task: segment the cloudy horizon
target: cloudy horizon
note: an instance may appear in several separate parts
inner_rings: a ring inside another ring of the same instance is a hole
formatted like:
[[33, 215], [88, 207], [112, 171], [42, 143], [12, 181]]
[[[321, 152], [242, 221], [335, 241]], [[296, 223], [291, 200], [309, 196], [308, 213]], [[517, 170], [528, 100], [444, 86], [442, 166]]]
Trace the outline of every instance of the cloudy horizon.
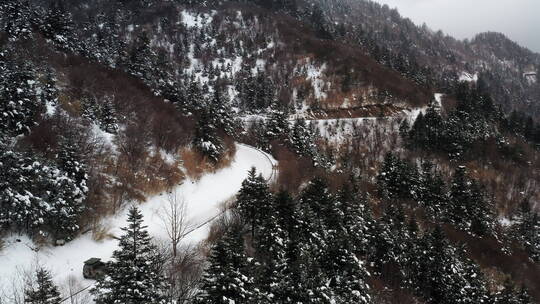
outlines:
[[409, 18], [418, 25], [425, 23], [433, 30], [441, 30], [445, 33], [460, 39], [471, 38], [479, 33], [489, 31], [501, 32], [514, 41], [540, 54], [540, 1], [536, 0], [475, 0], [474, 2], [466, 0], [373, 0], [382, 4], [387, 4], [393, 8], [397, 8], [402, 16]]

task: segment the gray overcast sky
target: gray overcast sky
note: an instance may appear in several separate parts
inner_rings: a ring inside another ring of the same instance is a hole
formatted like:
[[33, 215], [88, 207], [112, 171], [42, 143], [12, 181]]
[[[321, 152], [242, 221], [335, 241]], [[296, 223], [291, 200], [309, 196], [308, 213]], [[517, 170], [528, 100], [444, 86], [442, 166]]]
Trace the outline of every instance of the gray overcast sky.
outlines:
[[402, 16], [410, 18], [415, 23], [420, 25], [425, 22], [432, 30], [440, 30], [459, 39], [471, 38], [478, 33], [488, 31], [495, 31], [504, 33], [511, 39], [532, 50], [540, 53], [540, 0], [374, 0], [377, 2], [388, 5], [393, 8], [397, 7]]

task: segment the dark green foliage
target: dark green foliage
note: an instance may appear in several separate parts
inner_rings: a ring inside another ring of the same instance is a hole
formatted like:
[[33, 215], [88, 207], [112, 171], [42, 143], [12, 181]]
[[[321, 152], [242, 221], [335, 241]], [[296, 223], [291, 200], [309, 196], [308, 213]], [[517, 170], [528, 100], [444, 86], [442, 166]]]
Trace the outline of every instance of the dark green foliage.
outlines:
[[516, 134], [537, 145], [540, 146], [540, 125], [538, 122], [535, 124], [533, 117], [520, 112], [514, 110], [510, 114], [502, 123], [503, 129], [514, 134]]
[[253, 279], [249, 272], [249, 268], [250, 264], [244, 250], [244, 241], [241, 235], [241, 226], [234, 225], [226, 231], [224, 235], [212, 248], [210, 256], [208, 260], [209, 264], [201, 284], [199, 293], [195, 301], [198, 304], [218, 304], [241, 303], [253, 303]]
[[288, 135], [290, 131], [289, 121], [288, 120], [289, 116], [287, 110], [279, 107], [281, 106], [274, 104], [270, 112], [268, 120], [266, 123], [266, 136], [269, 141], [283, 137]]
[[84, 209], [82, 204], [88, 190], [84, 181], [57, 167], [49, 161], [12, 151], [3, 146], [0, 150], [0, 167], [4, 170], [0, 170], [0, 222], [2, 226], [25, 231], [31, 234], [47, 235], [50, 231], [55, 238], [71, 238], [79, 229], [78, 223], [79, 217]]
[[246, 1], [251, 1], [257, 4], [269, 9], [281, 11], [285, 11], [291, 13], [295, 13], [297, 10], [297, 5], [296, 0], [248, 0]]
[[110, 97], [106, 97], [103, 102], [103, 103], [99, 112], [99, 122], [102, 129], [107, 132], [115, 135], [118, 130], [118, 120], [115, 108], [113, 101]]
[[414, 198], [417, 196], [418, 174], [416, 167], [398, 157], [391, 153], [388, 153], [385, 157], [384, 162], [377, 178], [378, 189], [381, 196], [385, 198], [402, 198], [400, 199]]
[[510, 234], [512, 238], [518, 241], [524, 248], [532, 259], [537, 262], [540, 261], [540, 216], [531, 209], [529, 201], [524, 199], [514, 217], [515, 224], [511, 228]]
[[418, 201], [426, 210], [428, 214], [433, 218], [440, 218], [446, 215], [445, 213], [448, 203], [448, 199], [446, 185], [440, 173], [438, 172], [433, 164], [429, 162], [424, 162], [422, 165], [422, 169], [420, 177], [420, 181], [418, 189]]
[[321, 39], [333, 39], [332, 35], [328, 29], [328, 25], [324, 13], [321, 8], [317, 4], [313, 4], [310, 11], [308, 13], [307, 19], [313, 27], [316, 36]]
[[86, 95], [82, 97], [81, 102], [81, 116], [91, 122], [98, 122], [97, 119], [101, 116], [100, 112], [100, 108], [95, 99], [89, 96]]
[[153, 69], [152, 64], [155, 60], [157, 55], [154, 52], [150, 46], [150, 40], [146, 32], [141, 32], [137, 37], [128, 55], [127, 69], [130, 73], [143, 79], [147, 82], [152, 81], [151, 77], [151, 73], [153, 73]]
[[157, 253], [157, 248], [151, 243], [151, 239], [143, 223], [143, 217], [137, 207], [132, 207], [129, 212], [128, 219], [128, 226], [121, 229], [124, 233], [121, 237], [119, 243], [119, 249], [114, 251], [113, 256], [113, 260], [107, 264], [107, 268], [106, 275], [100, 279], [92, 291], [95, 297], [97, 303], [103, 304], [122, 303], [130, 304], [161, 303], [168, 303], [166, 295], [168, 288], [165, 279], [161, 275], [159, 270], [163, 262]]
[[252, 168], [249, 173], [248, 178], [243, 181], [242, 186], [237, 196], [236, 206], [242, 219], [246, 220], [246, 224], [249, 225], [252, 236], [256, 235], [262, 221], [272, 210], [271, 204], [272, 200], [267, 184], [262, 175], [256, 173], [256, 169]]
[[479, 267], [465, 257], [463, 252], [449, 245], [441, 229], [438, 226], [432, 233], [426, 234], [423, 238], [419, 239], [417, 250], [418, 254], [412, 256], [412, 260], [410, 272], [411, 280], [414, 290], [430, 303], [488, 303], [489, 296], [487, 292], [485, 281], [482, 276]]
[[217, 162], [221, 157], [221, 156], [224, 151], [224, 145], [222, 140], [219, 136], [217, 127], [212, 122], [212, 118], [211, 114], [209, 110], [203, 110], [196, 125], [195, 136], [193, 140], [193, 144], [196, 149], [204, 155], [208, 157], [212, 161]]
[[[225, 148], [221, 137], [227, 135], [232, 135], [235, 128], [235, 123], [233, 119], [232, 112], [230, 108], [230, 104], [226, 102], [219, 91], [215, 91], [213, 98], [209, 100], [206, 106], [201, 109], [199, 120], [197, 122], [195, 137], [193, 143], [196, 148], [204, 155], [208, 157], [212, 161], [216, 162], [220, 159]], [[195, 90], [192, 94], [199, 94], [201, 91]]]
[[205, 122], [214, 125], [217, 129], [221, 130], [224, 134], [232, 136], [234, 132], [235, 124], [231, 107], [230, 103], [226, 99], [226, 98], [218, 88], [214, 92], [213, 96], [207, 103], [206, 107], [210, 109], [210, 121]]
[[51, 275], [49, 271], [43, 268], [39, 268], [36, 272], [35, 283], [31, 285], [26, 287], [25, 291], [25, 295], [24, 302], [31, 304], [57, 304], [61, 303], [61, 297], [57, 287], [53, 283]]
[[452, 181], [450, 193], [450, 201], [449, 220], [463, 229], [479, 235], [491, 234], [494, 223], [491, 204], [485, 196], [478, 183], [469, 177], [465, 167], [461, 166], [457, 168]]
[[53, 41], [62, 47], [71, 47], [70, 43], [72, 42], [72, 33], [74, 29], [74, 23], [71, 15], [66, 9], [62, 1], [51, 1], [49, 6], [40, 21], [39, 28], [44, 37]]
[[36, 93], [36, 79], [35, 74], [32, 68], [29, 64], [16, 64], [12, 61], [8, 62], [3, 62], [0, 58], [0, 68], [2, 72], [0, 79], [0, 114], [0, 133], [10, 136], [15, 136], [29, 132], [30, 128], [36, 124], [37, 115], [42, 108]]
[[311, 132], [304, 119], [297, 119], [294, 123], [289, 137], [289, 141], [292, 149], [299, 155], [306, 156], [310, 156], [315, 154], [316, 148], [313, 139], [313, 135]]
[[276, 88], [273, 82], [262, 71], [258, 71], [257, 74], [253, 74], [250, 67], [248, 65], [244, 65], [239, 73], [236, 77], [237, 81], [235, 85], [236, 89], [239, 93], [238, 100], [239, 98], [239, 106], [244, 112], [251, 113], [259, 113], [270, 107], [275, 100], [275, 94]]
[[22, 0], [9, 0], [7, 1], [3, 1], [0, 5], [0, 11], [2, 15], [0, 19], [3, 31], [5, 32], [10, 40], [15, 40], [20, 38], [24, 39], [30, 37], [33, 31], [32, 27], [34, 22], [32, 11], [28, 1]]
[[466, 84], [461, 84], [456, 90], [455, 95], [459, 101], [455, 110], [450, 113], [446, 118], [443, 118], [437, 109], [430, 107], [425, 114], [419, 114], [409, 132], [406, 132], [406, 126], [400, 127], [400, 133], [405, 140], [409, 148], [435, 152], [444, 152], [451, 158], [464, 158], [475, 144], [483, 144], [488, 138], [498, 137], [498, 126], [501, 120], [500, 114], [494, 107], [491, 99], [483, 90], [480, 86], [471, 90]]

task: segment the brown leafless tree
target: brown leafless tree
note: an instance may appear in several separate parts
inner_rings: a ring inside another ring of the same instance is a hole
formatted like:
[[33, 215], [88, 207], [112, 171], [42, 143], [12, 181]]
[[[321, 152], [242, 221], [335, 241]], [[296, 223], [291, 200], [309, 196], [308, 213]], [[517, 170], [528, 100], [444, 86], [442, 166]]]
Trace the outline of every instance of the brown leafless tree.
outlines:
[[159, 212], [159, 215], [170, 242], [172, 251], [172, 259], [175, 260], [178, 255], [178, 245], [189, 230], [190, 226], [187, 215], [187, 206], [184, 198], [179, 195], [175, 189], [168, 191], [167, 200]]

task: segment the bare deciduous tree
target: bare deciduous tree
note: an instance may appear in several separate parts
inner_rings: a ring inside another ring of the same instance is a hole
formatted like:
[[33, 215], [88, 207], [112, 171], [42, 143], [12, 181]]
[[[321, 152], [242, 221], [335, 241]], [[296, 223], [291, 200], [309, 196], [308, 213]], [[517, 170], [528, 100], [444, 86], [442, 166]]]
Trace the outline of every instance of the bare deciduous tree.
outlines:
[[178, 194], [176, 190], [168, 191], [167, 201], [160, 210], [159, 215], [171, 244], [173, 261], [178, 255], [178, 245], [189, 230], [190, 227], [187, 216], [187, 206], [184, 199]]

